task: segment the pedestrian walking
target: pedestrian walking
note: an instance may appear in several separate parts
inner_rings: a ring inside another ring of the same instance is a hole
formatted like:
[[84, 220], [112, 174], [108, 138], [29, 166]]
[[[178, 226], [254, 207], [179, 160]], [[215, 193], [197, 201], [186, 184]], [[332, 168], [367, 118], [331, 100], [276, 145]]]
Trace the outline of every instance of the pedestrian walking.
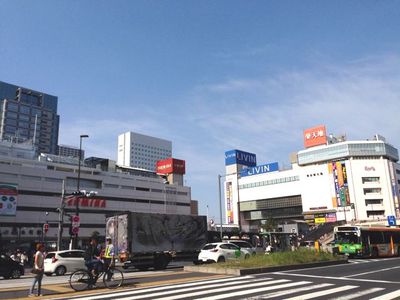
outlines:
[[[37, 252], [35, 253], [34, 258], [34, 263], [33, 268], [31, 272], [35, 275], [34, 278], [32, 285], [29, 292], [29, 297], [38, 296], [43, 296], [41, 293], [41, 284], [44, 272], [44, 254], [43, 256], [44, 249], [44, 245], [39, 243], [36, 247]], [[37, 293], [35, 296], [34, 292], [35, 286], [37, 282], [38, 287], [37, 288]]]

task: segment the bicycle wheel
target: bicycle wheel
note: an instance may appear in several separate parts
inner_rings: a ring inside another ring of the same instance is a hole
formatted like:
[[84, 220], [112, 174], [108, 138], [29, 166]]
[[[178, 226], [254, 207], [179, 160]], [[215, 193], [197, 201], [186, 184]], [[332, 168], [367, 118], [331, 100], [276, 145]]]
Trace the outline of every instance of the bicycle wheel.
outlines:
[[85, 270], [77, 270], [70, 275], [69, 283], [72, 289], [74, 289], [76, 291], [82, 291], [89, 288], [89, 285], [91, 278], [90, 274]]
[[104, 273], [103, 279], [104, 285], [108, 288], [117, 288], [121, 286], [123, 284], [124, 278], [123, 273], [118, 269], [112, 268], [110, 269]]

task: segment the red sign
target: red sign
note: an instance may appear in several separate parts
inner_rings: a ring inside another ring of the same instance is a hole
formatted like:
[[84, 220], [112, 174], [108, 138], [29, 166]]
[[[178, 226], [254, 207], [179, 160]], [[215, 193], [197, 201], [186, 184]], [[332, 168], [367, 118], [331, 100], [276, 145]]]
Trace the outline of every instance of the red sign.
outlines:
[[43, 230], [46, 234], [48, 232], [49, 228], [49, 224], [47, 223], [46, 222], [43, 226]]
[[79, 232], [79, 227], [73, 227], [71, 230], [73, 234], [78, 234]]
[[186, 161], [172, 158], [167, 158], [169, 159], [162, 160], [157, 162], [156, 165], [157, 173], [160, 174], [185, 174], [185, 162]]
[[106, 201], [105, 199], [91, 198], [83, 197], [71, 196], [66, 199], [66, 205], [70, 207], [76, 207], [77, 201], [79, 206], [80, 207], [87, 207], [102, 208], [106, 208]]
[[305, 148], [314, 147], [312, 146], [322, 145], [327, 143], [326, 129], [324, 125], [320, 125], [322, 126], [319, 126], [307, 129], [304, 132], [304, 144]]

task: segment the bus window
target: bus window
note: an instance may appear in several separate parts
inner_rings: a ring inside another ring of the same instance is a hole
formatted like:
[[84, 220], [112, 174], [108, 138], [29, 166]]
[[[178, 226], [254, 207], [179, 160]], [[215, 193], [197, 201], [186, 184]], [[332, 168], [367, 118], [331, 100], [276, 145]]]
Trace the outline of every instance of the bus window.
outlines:
[[373, 244], [380, 244], [384, 243], [383, 234], [383, 232], [374, 231], [370, 231], [369, 233], [370, 243]]
[[356, 232], [337, 232], [336, 237], [336, 242], [339, 243], [358, 243], [358, 239], [357, 234]]

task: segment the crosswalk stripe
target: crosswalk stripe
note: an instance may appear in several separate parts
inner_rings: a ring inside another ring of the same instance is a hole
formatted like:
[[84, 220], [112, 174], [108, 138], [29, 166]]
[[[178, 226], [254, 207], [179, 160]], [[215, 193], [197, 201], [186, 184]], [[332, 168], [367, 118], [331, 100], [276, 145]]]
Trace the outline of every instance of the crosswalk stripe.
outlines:
[[267, 299], [271, 298], [284, 296], [287, 295], [304, 291], [309, 291], [315, 289], [322, 288], [334, 285], [329, 283], [325, 283], [323, 284], [319, 284], [297, 288], [285, 291], [281, 291], [265, 294], [261, 296], [261, 299]]
[[399, 290], [383, 295], [370, 299], [371, 300], [385, 300], [398, 299], [398, 298], [400, 295], [400, 290]]
[[[289, 283], [273, 286], [263, 287], [249, 290], [249, 289], [244, 290], [242, 291], [234, 292], [226, 294], [222, 294], [213, 296], [208, 296], [204, 298], [196, 299], [197, 300], [217, 300], [246, 295], [253, 294], [270, 290], [288, 288], [300, 285], [308, 284], [311, 282], [305, 281], [301, 281], [299, 282]], [[189, 297], [193, 295], [188, 294], [185, 296]], [[174, 298], [172, 299], [176, 299], [178, 298]], [[210, 291], [213, 292], [215, 291]], [[163, 299], [158, 299], [161, 300]]]
[[383, 290], [385, 289], [383, 288], [372, 288], [366, 290], [353, 293], [346, 296], [341, 296], [337, 298], [332, 298], [332, 300], [349, 300], [360, 297], [366, 295]]
[[194, 288], [191, 288], [176, 290], [175, 289], [170, 291], [160, 292], [149, 294], [139, 295], [131, 297], [121, 298], [117, 298], [120, 300], [131, 300], [147, 298], [156, 299], [154, 298], [170, 294], [175, 294], [179, 292], [184, 292], [204, 289], [208, 289], [205, 291], [191, 293], [175, 295], [162, 298], [156, 298], [160, 300], [173, 299], [177, 299], [181, 298], [186, 299], [187, 297], [191, 297], [209, 293], [215, 293], [241, 289], [244, 287], [248, 288], [263, 285], [271, 285], [277, 283], [289, 282], [285, 279], [266, 281], [260, 279], [258, 280], [252, 280], [258, 282], [254, 283], [250, 283], [251, 281], [247, 281], [231, 283], [237, 286], [231, 286], [220, 288], [210, 290], [210, 288], [218, 287], [224, 285], [220, 284], [202, 286]]
[[[175, 289], [183, 287], [188, 287], [192, 286], [205, 285], [211, 283], [215, 284], [216, 283], [221, 283], [233, 281], [239, 281], [249, 279], [254, 279], [254, 276], [245, 276], [241, 277], [234, 277], [226, 278], [215, 280], [216, 279], [198, 281], [186, 283], [170, 285], [161, 286], [150, 288], [142, 288], [124, 292], [120, 292], [112, 293], [113, 297], [120, 297], [128, 295], [132, 295], [142, 293], [144, 292], [149, 293], [147, 292], [161, 291], [171, 289]], [[104, 294], [100, 295], [91, 295], [87, 297], [79, 298], [81, 300], [88, 300], [103, 299], [105, 295]], [[271, 280], [271, 278], [263, 278], [266, 280]]]
[[299, 296], [297, 296], [292, 298], [288, 298], [285, 300], [302, 300], [311, 299], [317, 297], [324, 296], [330, 294], [337, 293], [335, 292], [340, 292], [356, 288], [359, 286], [355, 286], [347, 285], [345, 286], [339, 287], [323, 291], [310, 293]]

